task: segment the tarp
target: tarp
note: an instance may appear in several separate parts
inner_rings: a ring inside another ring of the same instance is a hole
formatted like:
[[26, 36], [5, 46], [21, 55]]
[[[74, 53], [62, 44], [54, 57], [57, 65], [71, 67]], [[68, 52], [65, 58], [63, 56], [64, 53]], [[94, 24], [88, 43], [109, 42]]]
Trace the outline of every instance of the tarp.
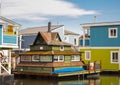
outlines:
[[64, 73], [71, 72], [83, 71], [85, 69], [81, 67], [82, 68], [76, 68], [78, 67], [74, 68], [65, 68], [57, 70], [56, 69], [53, 73], [52, 71], [52, 74]]

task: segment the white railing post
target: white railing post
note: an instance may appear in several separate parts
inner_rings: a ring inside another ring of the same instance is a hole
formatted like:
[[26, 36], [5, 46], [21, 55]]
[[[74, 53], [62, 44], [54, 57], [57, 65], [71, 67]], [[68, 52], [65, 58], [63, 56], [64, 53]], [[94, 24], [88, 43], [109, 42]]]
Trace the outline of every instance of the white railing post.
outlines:
[[1, 57], [0, 59], [0, 76], [1, 74]]
[[11, 73], [11, 50], [9, 50], [8, 53], [8, 71], [10, 75]]

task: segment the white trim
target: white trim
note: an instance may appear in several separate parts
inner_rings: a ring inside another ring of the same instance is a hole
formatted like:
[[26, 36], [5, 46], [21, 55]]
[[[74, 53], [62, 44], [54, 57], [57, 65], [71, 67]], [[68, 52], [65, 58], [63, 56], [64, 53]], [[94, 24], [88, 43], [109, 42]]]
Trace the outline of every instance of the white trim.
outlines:
[[[39, 55], [32, 55], [32, 61], [35, 62], [39, 62], [40, 60], [40, 56]], [[39, 60], [35, 60], [35, 58], [36, 56], [39, 57]]]
[[64, 51], [64, 46], [60, 46], [60, 51]]
[[[116, 28], [108, 28], [108, 38], [117, 38], [118, 36], [118, 29]], [[116, 35], [114, 36], [111, 35], [111, 30], [112, 30], [115, 29], [116, 31]]]
[[81, 28], [90, 28], [92, 26], [105, 26], [116, 25], [120, 25], [120, 22], [102, 22], [100, 23], [91, 23], [79, 24], [83, 27]]
[[[64, 61], [64, 55], [58, 55], [59, 56], [55, 56], [53, 57], [57, 57], [57, 61], [55, 59], [54, 62], [65, 62]], [[63, 59], [61, 60], [60, 61], [60, 56], [62, 56]]]
[[18, 46], [10, 45], [0, 45], [0, 47], [5, 48], [18, 48]]
[[[91, 51], [87, 50], [89, 51], [85, 51], [85, 60], [92, 60], [91, 59]], [[86, 53], [89, 53], [89, 59], [87, 57]]]
[[[78, 55], [74, 55], [70, 57], [73, 57], [74, 57], [74, 60], [72, 60], [72, 58], [71, 59], [71, 61], [76, 61], [80, 61], [80, 56]], [[75, 58], [78, 57], [79, 57], [79, 59]]]
[[[111, 60], [110, 60], [112, 64], [118, 64], [119, 62], [119, 51], [111, 51], [110, 54], [111, 59], [110, 57]], [[118, 62], [113, 62], [112, 60], [112, 56], [113, 58], [112, 54], [114, 53], [117, 52], [118, 54]]]
[[79, 47], [79, 49], [120, 49], [120, 47]]

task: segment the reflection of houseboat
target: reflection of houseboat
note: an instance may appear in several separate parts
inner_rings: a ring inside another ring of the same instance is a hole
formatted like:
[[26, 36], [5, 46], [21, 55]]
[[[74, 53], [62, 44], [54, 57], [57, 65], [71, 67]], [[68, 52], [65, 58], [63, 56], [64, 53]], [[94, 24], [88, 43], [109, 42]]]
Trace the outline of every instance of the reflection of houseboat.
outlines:
[[83, 65], [81, 61], [80, 62], [80, 57], [81, 53], [73, 51], [72, 52], [71, 46], [70, 44], [63, 42], [62, 41], [58, 33], [54, 32], [47, 31], [49, 32], [40, 32], [38, 33], [36, 38], [33, 44], [33, 45], [30, 46], [30, 51], [20, 54], [20, 63], [17, 65], [15, 74], [21, 74], [34, 75], [51, 76], [66, 76], [65, 73], [70, 73], [70, 75], [76, 75], [76, 72], [83, 70], [82, 65]]

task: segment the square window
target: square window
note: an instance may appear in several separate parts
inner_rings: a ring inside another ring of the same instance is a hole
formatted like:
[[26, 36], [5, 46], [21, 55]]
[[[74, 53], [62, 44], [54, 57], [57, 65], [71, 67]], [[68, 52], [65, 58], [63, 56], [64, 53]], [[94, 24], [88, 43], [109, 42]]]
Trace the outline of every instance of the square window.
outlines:
[[80, 61], [80, 56], [76, 55], [72, 55], [74, 56], [71, 56], [71, 61]]
[[90, 60], [91, 58], [91, 52], [89, 51], [85, 51], [85, 60]]
[[64, 60], [64, 56], [62, 55], [58, 55], [60, 56], [54, 56], [54, 62], [63, 62]]
[[109, 28], [109, 38], [117, 38], [117, 32], [118, 34], [117, 29], [117, 28]]
[[32, 61], [37, 62], [41, 61], [40, 60], [40, 59], [39, 55], [33, 55], [32, 57]]
[[60, 49], [60, 51], [64, 51], [64, 46], [61, 46]]
[[111, 63], [118, 63], [118, 58], [119, 54], [118, 51], [112, 51], [111, 54]]

